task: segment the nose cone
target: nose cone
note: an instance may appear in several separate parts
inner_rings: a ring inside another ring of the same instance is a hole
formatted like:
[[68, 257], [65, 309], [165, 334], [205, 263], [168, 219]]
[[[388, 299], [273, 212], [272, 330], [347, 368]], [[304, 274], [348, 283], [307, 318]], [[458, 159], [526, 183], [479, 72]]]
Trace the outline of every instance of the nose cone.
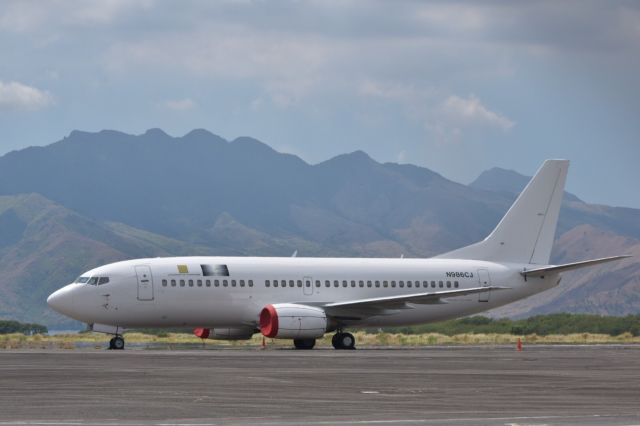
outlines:
[[70, 316], [73, 310], [73, 297], [71, 289], [71, 284], [56, 291], [49, 296], [47, 300], [47, 303], [51, 308], [59, 313]]

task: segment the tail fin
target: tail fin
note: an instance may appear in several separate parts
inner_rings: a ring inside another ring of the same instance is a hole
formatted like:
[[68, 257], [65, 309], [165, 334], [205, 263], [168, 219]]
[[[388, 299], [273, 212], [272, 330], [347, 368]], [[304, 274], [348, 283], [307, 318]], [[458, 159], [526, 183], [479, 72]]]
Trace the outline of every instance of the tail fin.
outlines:
[[491, 234], [481, 242], [437, 256], [439, 258], [471, 259], [506, 262], [547, 265], [549, 261], [557, 224], [569, 164], [569, 160], [546, 160]]

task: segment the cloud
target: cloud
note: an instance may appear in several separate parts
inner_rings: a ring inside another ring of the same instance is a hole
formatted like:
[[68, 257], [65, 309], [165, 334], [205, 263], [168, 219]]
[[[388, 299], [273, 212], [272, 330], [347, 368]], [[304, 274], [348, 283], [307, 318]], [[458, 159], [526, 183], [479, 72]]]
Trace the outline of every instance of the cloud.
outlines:
[[450, 95], [428, 113], [425, 125], [426, 129], [438, 143], [461, 143], [465, 138], [465, 134], [471, 132], [475, 135], [488, 131], [501, 131], [505, 133], [514, 127], [516, 123], [504, 115], [493, 111], [483, 104], [477, 96], [471, 95], [466, 98], [455, 95]]
[[20, 110], [35, 111], [50, 106], [53, 102], [53, 97], [49, 92], [40, 90], [36, 88], [17, 82], [11, 82], [5, 83], [0, 80], [0, 109], [11, 110]]
[[167, 100], [161, 103], [162, 106], [168, 109], [176, 111], [184, 111], [191, 110], [197, 107], [197, 103], [188, 97], [183, 99], [171, 100]]
[[467, 99], [452, 95], [447, 98], [442, 104], [439, 111], [441, 118], [458, 127], [483, 126], [497, 128], [503, 131], [508, 131], [516, 124], [503, 115], [492, 111], [482, 104], [478, 97], [471, 95]]

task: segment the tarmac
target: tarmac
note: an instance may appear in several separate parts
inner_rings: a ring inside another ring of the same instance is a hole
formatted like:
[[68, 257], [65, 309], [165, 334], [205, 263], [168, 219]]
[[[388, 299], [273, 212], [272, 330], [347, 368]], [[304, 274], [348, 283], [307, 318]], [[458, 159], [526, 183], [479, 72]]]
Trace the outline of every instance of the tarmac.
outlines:
[[640, 425], [640, 346], [525, 346], [523, 353], [512, 347], [449, 347], [362, 349], [351, 351], [317, 349], [308, 351], [268, 348], [167, 351], [143, 350], [107, 351], [75, 350], [29, 351], [0, 351], [0, 425], [132, 425], [142, 424], [165, 425], [364, 425], [368, 424], [435, 425], [503, 425], [516, 426], [569, 425]]

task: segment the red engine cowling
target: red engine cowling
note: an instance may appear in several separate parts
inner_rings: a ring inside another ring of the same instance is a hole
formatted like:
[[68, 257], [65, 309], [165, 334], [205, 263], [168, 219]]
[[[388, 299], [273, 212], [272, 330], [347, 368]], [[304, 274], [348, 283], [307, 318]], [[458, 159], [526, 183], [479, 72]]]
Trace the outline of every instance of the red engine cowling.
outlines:
[[323, 336], [327, 330], [327, 318], [323, 309], [309, 306], [296, 304], [283, 303], [281, 304], [272, 304], [268, 305], [261, 311], [260, 318], [260, 329], [262, 334], [267, 337], [274, 338], [299, 339], [300, 338], [318, 338]]
[[254, 329], [244, 328], [240, 327], [240, 328], [227, 327], [225, 328], [215, 328], [211, 329], [207, 328], [197, 328], [193, 330], [194, 335], [200, 338], [204, 339], [227, 340], [247, 340], [251, 338], [254, 332]]

